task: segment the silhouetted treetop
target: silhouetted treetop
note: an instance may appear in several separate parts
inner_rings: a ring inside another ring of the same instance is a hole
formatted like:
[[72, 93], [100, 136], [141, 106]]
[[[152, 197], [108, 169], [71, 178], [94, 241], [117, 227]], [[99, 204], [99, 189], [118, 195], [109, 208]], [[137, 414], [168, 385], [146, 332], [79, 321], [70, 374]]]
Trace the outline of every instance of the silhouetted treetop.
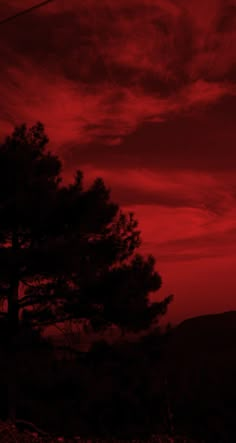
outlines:
[[[80, 321], [90, 320], [93, 329], [102, 329], [114, 324], [124, 329], [137, 331], [147, 328], [160, 315], [164, 314], [171, 299], [167, 298], [161, 302], [149, 303], [149, 293], [157, 291], [161, 285], [161, 278], [155, 270], [155, 259], [151, 256], [145, 258], [134, 252], [141, 244], [140, 231], [133, 213], [125, 213], [111, 200], [110, 191], [105, 185], [102, 178], [96, 178], [86, 190], [83, 181], [83, 173], [78, 169], [70, 185], [63, 185], [61, 178], [62, 166], [58, 157], [46, 149], [49, 141], [42, 123], [38, 123], [29, 129], [25, 124], [16, 128], [0, 147], [0, 227], [1, 241], [0, 258], [1, 268], [0, 272], [1, 294], [9, 299], [12, 289], [13, 273], [17, 289], [17, 313], [27, 309], [33, 323], [45, 325], [70, 319]], [[24, 294], [19, 296], [20, 283], [24, 285]]]
[[9, 418], [15, 421], [16, 401], [15, 349], [21, 342], [22, 321], [32, 328], [40, 328], [69, 320], [79, 323], [89, 323], [92, 329], [100, 331], [110, 326], [117, 326], [123, 331], [138, 331], [147, 329], [164, 314], [172, 298], [171, 296], [159, 302], [150, 303], [148, 297], [150, 292], [156, 292], [161, 287], [161, 278], [155, 270], [155, 259], [151, 256], [146, 258], [134, 253], [141, 243], [138, 225], [133, 213], [125, 213], [110, 199], [110, 191], [105, 185], [102, 178], [98, 178], [85, 190], [83, 183], [83, 173], [78, 169], [71, 184], [63, 186], [61, 178], [62, 166], [58, 157], [46, 149], [49, 141], [42, 123], [38, 122], [29, 129], [25, 124], [15, 128], [12, 134], [0, 146], [0, 301], [7, 301], [7, 312], [1, 312], [7, 319], [7, 338], [9, 353], [9, 400]]
[[17, 229], [19, 240], [23, 247], [28, 241], [28, 232], [30, 226], [31, 231], [39, 229], [40, 221], [44, 224], [46, 220], [46, 216], [50, 217], [50, 200], [55, 197], [55, 193], [61, 180], [60, 176], [61, 168], [61, 164], [58, 158], [45, 150], [48, 140], [44, 132], [43, 124], [39, 123], [27, 131], [26, 125], [16, 128], [11, 137], [7, 137], [5, 142], [0, 147], [0, 219], [1, 241], [3, 244], [11, 238], [12, 230]]

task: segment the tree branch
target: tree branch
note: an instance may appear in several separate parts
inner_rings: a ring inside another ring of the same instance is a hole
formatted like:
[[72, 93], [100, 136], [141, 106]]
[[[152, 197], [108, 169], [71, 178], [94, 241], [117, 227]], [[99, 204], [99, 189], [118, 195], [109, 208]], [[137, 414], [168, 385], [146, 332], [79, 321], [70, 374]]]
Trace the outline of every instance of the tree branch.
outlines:
[[36, 325], [41, 325], [42, 327], [51, 326], [55, 326], [57, 324], [64, 323], [66, 321], [70, 320], [74, 320], [74, 315], [69, 315], [61, 318], [59, 318], [52, 320], [53, 319], [49, 320], [35, 321]]
[[62, 333], [68, 343], [68, 345], [71, 351], [72, 349], [72, 345], [68, 334], [66, 334], [65, 330], [62, 330], [64, 329], [58, 326], [59, 325], [54, 324], [53, 326]]

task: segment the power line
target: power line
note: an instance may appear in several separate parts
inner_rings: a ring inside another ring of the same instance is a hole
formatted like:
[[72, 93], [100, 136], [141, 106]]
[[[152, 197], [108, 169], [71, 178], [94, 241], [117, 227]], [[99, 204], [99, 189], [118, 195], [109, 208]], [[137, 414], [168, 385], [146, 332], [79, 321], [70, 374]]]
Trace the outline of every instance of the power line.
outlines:
[[40, 8], [50, 3], [55, 0], [46, 0], [42, 2], [35, 5], [31, 7], [21, 11], [4, 19], [0, 20], [0, 25], [4, 24], [19, 17], [28, 13], [32, 11]]

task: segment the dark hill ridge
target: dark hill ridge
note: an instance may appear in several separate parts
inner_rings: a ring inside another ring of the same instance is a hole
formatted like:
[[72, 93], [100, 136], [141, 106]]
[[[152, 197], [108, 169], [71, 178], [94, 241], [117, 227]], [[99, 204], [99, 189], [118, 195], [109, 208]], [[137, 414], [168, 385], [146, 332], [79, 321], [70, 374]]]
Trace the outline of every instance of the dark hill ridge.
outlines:
[[236, 329], [236, 311], [227, 311], [227, 312], [212, 314], [205, 315], [189, 318], [181, 322], [177, 327], [178, 328], [182, 328], [188, 325], [192, 325], [196, 324], [200, 325], [204, 327], [208, 326], [210, 324], [218, 327], [220, 323], [226, 325], [227, 329], [229, 327], [234, 329], [235, 331]]
[[[236, 311], [231, 311], [220, 314], [206, 315], [186, 320], [174, 328], [169, 338], [163, 359], [160, 365], [160, 374], [167, 379], [170, 402], [174, 417], [179, 424], [189, 422], [189, 431], [199, 429], [205, 436], [208, 432], [211, 436], [215, 435], [215, 441], [236, 441], [235, 421], [236, 409]], [[228, 436], [226, 440], [218, 439], [215, 434], [225, 435], [226, 431], [234, 434], [234, 439]]]
[[185, 320], [175, 327], [170, 340], [170, 345], [173, 352], [174, 348], [188, 352], [192, 352], [197, 350], [202, 351], [207, 350], [209, 351], [218, 350], [218, 351], [234, 346], [236, 350], [236, 311], [231, 311], [218, 314], [212, 314], [195, 317]]
[[168, 340], [161, 365], [165, 371], [177, 374], [181, 379], [184, 365], [184, 371], [190, 374], [197, 373], [220, 373], [226, 377], [228, 373], [234, 371], [236, 376], [236, 311], [232, 311], [219, 314], [215, 314], [196, 317], [185, 320], [173, 329]]

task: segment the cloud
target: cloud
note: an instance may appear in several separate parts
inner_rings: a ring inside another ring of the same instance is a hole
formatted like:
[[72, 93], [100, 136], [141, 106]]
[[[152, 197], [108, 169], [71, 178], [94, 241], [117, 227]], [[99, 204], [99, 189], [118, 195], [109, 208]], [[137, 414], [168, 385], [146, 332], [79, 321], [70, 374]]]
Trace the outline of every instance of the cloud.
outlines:
[[193, 107], [187, 111], [183, 110], [178, 114], [174, 113], [166, 119], [160, 118], [160, 122], [144, 122], [135, 130], [124, 137], [120, 137], [119, 144], [116, 144], [118, 133], [110, 133], [110, 142], [113, 136], [114, 144], [107, 145], [105, 138], [101, 136], [104, 129], [95, 125], [90, 130], [97, 131], [98, 137], [89, 143], [71, 142], [61, 146], [60, 151], [63, 156], [64, 163], [68, 173], [76, 168], [83, 168], [89, 164], [98, 169], [104, 170], [124, 168], [131, 170], [136, 169], [145, 169], [155, 173], [159, 171], [173, 172], [178, 171], [217, 174], [222, 174], [224, 178], [221, 183], [234, 183], [235, 169], [235, 152], [236, 136], [235, 127], [236, 97], [228, 96], [213, 105], [200, 104], [198, 111]]
[[[101, 5], [93, 0], [78, 2], [54, 2], [15, 21], [1, 28], [5, 35], [0, 44], [4, 62], [1, 75], [1, 87], [4, 91], [0, 119], [6, 130], [14, 122], [27, 119], [43, 119], [55, 141], [62, 144], [68, 140], [77, 140], [79, 144], [93, 140], [98, 141], [102, 138], [104, 144], [117, 145], [145, 122], [168, 120], [172, 115], [216, 103], [225, 96], [236, 94], [232, 76], [235, 60], [233, 49], [235, 36], [233, 21], [234, 7], [228, 2], [209, 2], [208, 8], [193, 1], [189, 8], [189, 2], [181, 0], [164, 2], [133, 0], [127, 7], [127, 2], [106, 1]], [[9, 12], [18, 11], [19, 7], [17, 1], [7, 0]], [[8, 8], [0, 6], [0, 14], [6, 15]], [[20, 7], [30, 7], [31, 2], [25, 0]], [[53, 116], [57, 124], [52, 123]]]
[[79, 143], [85, 143], [95, 140], [102, 139], [105, 144], [117, 145], [123, 137], [135, 131], [136, 127], [145, 121], [162, 121], [166, 114], [179, 112], [190, 108], [197, 103], [203, 104], [215, 101], [231, 89], [226, 86], [208, 85], [203, 82], [198, 82], [175, 96], [165, 99], [145, 94], [141, 89], [118, 88], [115, 90], [108, 85], [102, 89], [94, 88], [84, 89], [80, 82], [75, 83], [58, 74], [54, 78], [54, 73], [48, 72], [47, 68], [38, 67], [37, 71], [28, 60], [18, 58], [18, 65], [8, 65], [5, 69], [5, 77], [2, 72], [1, 95], [4, 105], [1, 114], [1, 121], [13, 125], [21, 120], [31, 123], [35, 120], [43, 120], [54, 143], [61, 144], [75, 140]]
[[236, 249], [235, 242], [236, 238], [235, 221], [235, 210], [229, 210], [226, 217], [217, 217], [209, 211], [192, 208], [181, 208], [155, 207], [147, 205], [137, 205], [133, 207], [138, 218], [141, 231], [143, 234], [143, 244], [141, 248], [142, 252], [154, 254], [160, 266], [165, 263], [187, 262], [187, 261], [211, 259], [216, 258], [226, 258], [235, 257]]
[[144, 253], [154, 253], [159, 264], [202, 260], [217, 257], [233, 257], [236, 252], [236, 238], [235, 219], [236, 215], [235, 186], [232, 181], [227, 182], [225, 175], [213, 175], [205, 173], [180, 171], [170, 172], [156, 171], [156, 174], [144, 169], [136, 170], [121, 169], [117, 170], [94, 169], [90, 164], [83, 169], [85, 173], [85, 184], [89, 185], [96, 176], [101, 176], [105, 179], [105, 183], [111, 188], [111, 198], [119, 203], [126, 212], [133, 211], [139, 223], [143, 243], [140, 250]]
[[103, 177], [106, 184], [111, 190], [111, 195], [112, 199], [117, 200], [124, 206], [140, 204], [174, 208], [192, 208], [207, 211], [218, 216], [223, 216], [235, 202], [235, 191], [232, 181], [228, 183], [225, 176], [213, 175], [209, 173], [188, 171], [183, 170], [164, 172], [158, 169], [154, 172], [149, 169], [142, 168], [136, 169], [124, 168], [94, 168], [92, 164], [84, 164], [83, 167], [85, 182], [86, 185], [92, 182], [96, 176]]

